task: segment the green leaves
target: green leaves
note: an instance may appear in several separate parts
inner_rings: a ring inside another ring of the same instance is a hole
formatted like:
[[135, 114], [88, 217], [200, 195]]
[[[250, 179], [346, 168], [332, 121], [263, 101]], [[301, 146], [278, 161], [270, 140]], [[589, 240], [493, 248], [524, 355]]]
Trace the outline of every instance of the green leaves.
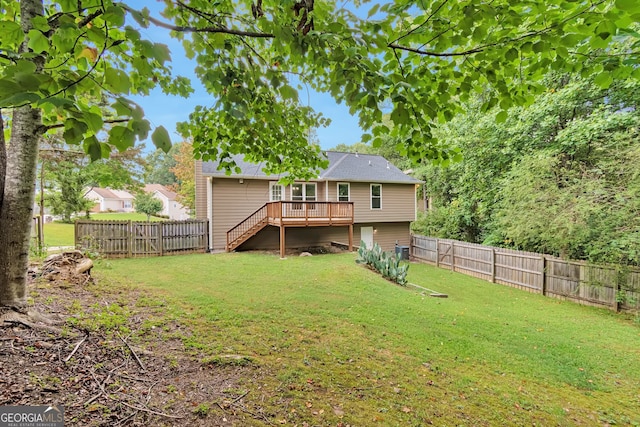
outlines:
[[615, 2], [615, 6], [621, 10], [634, 13], [640, 13], [640, 5], [637, 1], [633, 0], [616, 0]]
[[0, 47], [6, 50], [16, 50], [17, 46], [21, 43], [24, 38], [24, 34], [20, 26], [17, 22], [5, 20], [0, 20], [0, 33], [3, 37], [0, 37]]
[[29, 41], [28, 42], [28, 47], [36, 53], [45, 52], [49, 50], [49, 41], [47, 37], [40, 31], [35, 29], [29, 31], [28, 36]]
[[171, 145], [171, 141], [169, 135], [167, 131], [163, 126], [158, 126], [154, 131], [151, 137], [153, 142], [156, 147], [166, 152], [170, 151]]
[[115, 93], [128, 94], [130, 89], [130, 82], [128, 77], [124, 71], [110, 67], [105, 70], [104, 76], [104, 83], [105, 87]]
[[114, 126], [109, 132], [108, 142], [110, 145], [115, 146], [118, 150], [123, 151], [134, 146], [135, 140], [135, 135], [133, 131], [127, 127], [123, 126]]

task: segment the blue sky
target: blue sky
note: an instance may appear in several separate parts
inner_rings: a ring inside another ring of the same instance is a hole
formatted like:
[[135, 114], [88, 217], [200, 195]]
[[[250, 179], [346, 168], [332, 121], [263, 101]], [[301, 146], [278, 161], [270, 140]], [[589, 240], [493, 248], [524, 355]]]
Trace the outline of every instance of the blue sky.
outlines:
[[[171, 51], [173, 72], [177, 75], [182, 75], [191, 79], [195, 92], [187, 99], [181, 97], [163, 94], [160, 90], [153, 91], [149, 96], [143, 97], [137, 96], [131, 98], [143, 108], [147, 119], [151, 121], [152, 129], [161, 125], [168, 130], [174, 143], [182, 139], [176, 131], [176, 123], [188, 120], [189, 115], [197, 105], [212, 106], [216, 100], [206, 92], [194, 74], [195, 60], [189, 60], [184, 54], [181, 44], [168, 36], [168, 30], [151, 27], [142, 31], [142, 36], [154, 42], [167, 44]], [[337, 104], [329, 94], [318, 93], [311, 91], [308, 96], [310, 106], [315, 110], [331, 120], [331, 124], [327, 127], [317, 129], [317, 133], [322, 149], [330, 149], [341, 143], [350, 145], [359, 142], [363, 131], [359, 126], [357, 118], [349, 114], [348, 108], [343, 105]], [[148, 2], [147, 7], [152, 10], [152, 16], [161, 18], [158, 9], [158, 2]], [[145, 143], [147, 150], [153, 150], [153, 144], [149, 138]], [[307, 102], [307, 93], [300, 91], [300, 97], [303, 102]]]

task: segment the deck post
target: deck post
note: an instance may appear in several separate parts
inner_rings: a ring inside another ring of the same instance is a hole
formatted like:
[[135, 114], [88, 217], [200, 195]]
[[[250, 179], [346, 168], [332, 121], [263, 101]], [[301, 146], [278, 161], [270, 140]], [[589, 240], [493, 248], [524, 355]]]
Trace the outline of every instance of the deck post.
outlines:
[[353, 224], [349, 224], [349, 244], [348, 248], [349, 252], [352, 252], [353, 250]]
[[281, 224], [280, 229], [280, 255], [281, 259], [285, 259], [285, 226]]

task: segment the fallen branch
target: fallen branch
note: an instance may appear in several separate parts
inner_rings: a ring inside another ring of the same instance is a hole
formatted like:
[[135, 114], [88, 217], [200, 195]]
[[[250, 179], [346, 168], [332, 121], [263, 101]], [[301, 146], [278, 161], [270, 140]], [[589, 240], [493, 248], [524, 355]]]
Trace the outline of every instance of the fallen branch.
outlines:
[[233, 404], [232, 405], [239, 401], [249, 394], [249, 391], [246, 391], [246, 392], [235, 399], [229, 404]]
[[152, 414], [161, 416], [174, 419], [180, 419], [185, 418], [182, 416], [172, 415], [152, 410], [148, 408], [135, 406], [119, 400], [109, 397], [110, 399], [118, 402], [132, 409], [145, 412]]
[[117, 335], [120, 339], [127, 347], [143, 371], [147, 371], [146, 370], [141, 360], [136, 353], [125, 339], [119, 334]]
[[77, 351], [82, 344], [83, 344], [87, 337], [86, 334], [76, 345], [73, 350], [64, 360], [64, 362], [68, 362], [71, 358]]

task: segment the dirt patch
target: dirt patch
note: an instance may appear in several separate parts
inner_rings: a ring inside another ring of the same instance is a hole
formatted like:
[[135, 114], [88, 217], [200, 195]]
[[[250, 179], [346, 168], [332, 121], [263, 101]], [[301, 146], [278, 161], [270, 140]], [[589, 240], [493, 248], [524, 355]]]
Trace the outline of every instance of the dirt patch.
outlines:
[[[61, 335], [30, 328], [18, 322], [6, 322], [0, 325], [0, 405], [64, 405], [66, 426], [162, 425], [193, 426], [244, 425], [268, 421], [260, 409], [244, 407], [243, 400], [249, 392], [247, 385], [260, 378], [260, 371], [250, 360], [237, 355], [206, 356], [187, 351], [180, 336], [188, 336], [190, 332], [175, 319], [166, 321], [163, 315], [164, 307], [145, 304], [146, 296], [134, 291], [119, 291], [107, 292], [90, 284], [88, 280], [65, 282], [57, 280], [50, 283], [41, 279], [29, 285], [35, 311], [65, 319]], [[155, 322], [162, 326], [148, 326]]]

